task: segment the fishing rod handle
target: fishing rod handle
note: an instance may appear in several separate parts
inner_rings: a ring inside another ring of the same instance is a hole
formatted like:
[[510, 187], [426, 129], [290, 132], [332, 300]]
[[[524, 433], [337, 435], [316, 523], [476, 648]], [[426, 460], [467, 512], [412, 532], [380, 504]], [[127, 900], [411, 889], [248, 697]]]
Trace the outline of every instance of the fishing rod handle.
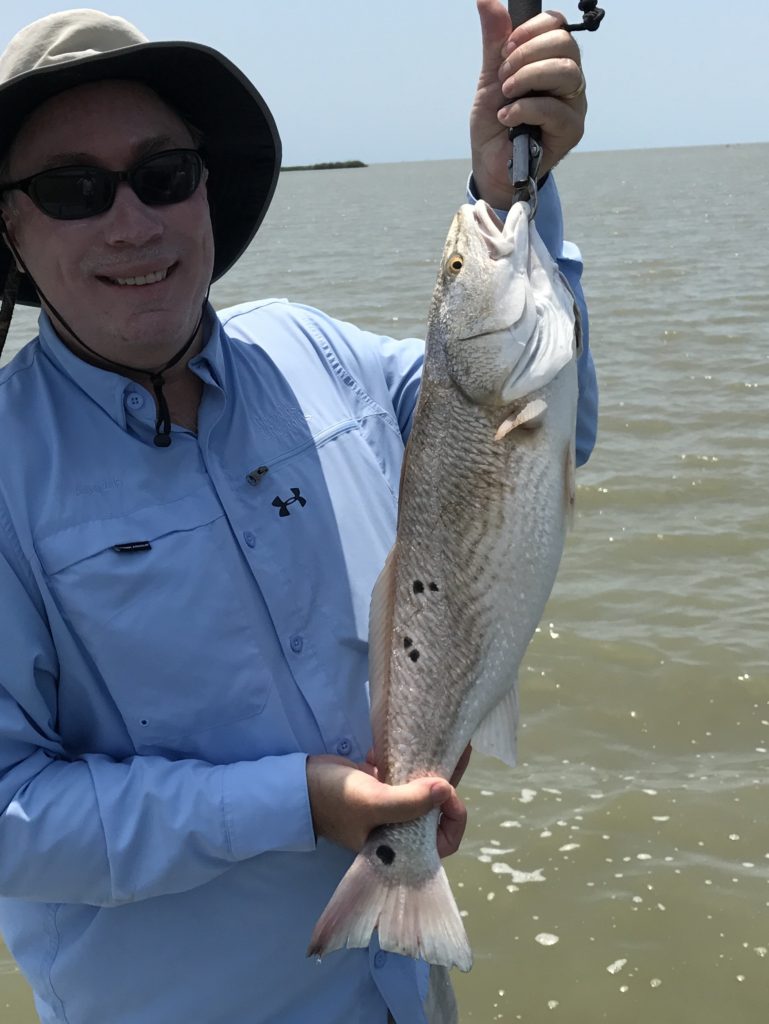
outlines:
[[[542, 11], [542, 0], [508, 0], [508, 8], [513, 28], [534, 17]], [[513, 143], [518, 136], [532, 134], [536, 139], [539, 132], [523, 124], [510, 131], [510, 137]]]
[[[512, 145], [512, 157], [509, 163], [509, 173], [514, 192], [514, 201], [529, 199], [536, 203], [536, 172], [541, 154], [539, 142], [541, 135], [540, 129], [526, 125], [521, 125], [510, 130], [509, 135]], [[542, 12], [542, 0], [508, 0], [508, 8], [513, 29]]]
[[514, 28], [533, 17], [542, 12], [542, 4], [541, 0], [508, 0], [508, 8], [512, 23]]

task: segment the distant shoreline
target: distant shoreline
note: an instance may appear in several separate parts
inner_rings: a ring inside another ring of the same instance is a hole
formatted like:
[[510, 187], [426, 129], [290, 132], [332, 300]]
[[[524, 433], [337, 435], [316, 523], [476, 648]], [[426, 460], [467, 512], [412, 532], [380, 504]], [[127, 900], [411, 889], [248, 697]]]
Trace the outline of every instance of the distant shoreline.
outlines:
[[336, 169], [357, 168], [364, 168], [368, 166], [361, 161], [357, 160], [352, 161], [332, 162], [326, 162], [308, 165], [283, 166], [280, 171], [318, 170]]

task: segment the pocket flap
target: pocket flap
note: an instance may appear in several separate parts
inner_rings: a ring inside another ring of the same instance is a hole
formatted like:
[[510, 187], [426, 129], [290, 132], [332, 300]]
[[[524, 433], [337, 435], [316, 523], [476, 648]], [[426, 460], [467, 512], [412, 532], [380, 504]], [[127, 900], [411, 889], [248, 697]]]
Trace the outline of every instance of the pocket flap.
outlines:
[[[86, 522], [69, 526], [43, 538], [36, 538], [36, 548], [42, 565], [48, 575], [53, 575], [68, 567], [117, 545], [139, 542], [152, 542], [166, 535], [195, 529], [214, 521], [224, 514], [220, 503], [211, 492], [200, 492], [167, 504], [138, 509], [124, 516]], [[142, 557], [123, 555], [119, 557]]]

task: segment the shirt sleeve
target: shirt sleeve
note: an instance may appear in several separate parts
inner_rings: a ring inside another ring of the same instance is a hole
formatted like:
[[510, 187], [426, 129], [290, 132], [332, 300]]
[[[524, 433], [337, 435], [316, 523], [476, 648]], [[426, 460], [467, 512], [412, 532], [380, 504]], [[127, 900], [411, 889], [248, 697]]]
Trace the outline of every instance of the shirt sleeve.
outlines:
[[[567, 280], [572, 291], [580, 314], [583, 348], [577, 364], [579, 393], [576, 430], [576, 461], [578, 466], [587, 462], [594, 447], [597, 431], [598, 403], [598, 387], [595, 369], [590, 347], [588, 310], [581, 282], [583, 262], [580, 250], [574, 243], [564, 240], [564, 230], [561, 204], [553, 175], [549, 174], [539, 190], [535, 221], [539, 234]], [[472, 176], [468, 184], [468, 199], [472, 202], [478, 201]], [[505, 211], [496, 211], [502, 220], [506, 217]]]
[[57, 659], [41, 599], [30, 570], [0, 508], [0, 651], [0, 865], [0, 895], [11, 898], [108, 906], [196, 888], [218, 876], [235, 863], [271, 850], [306, 851], [316, 848], [307, 789], [304, 753], [225, 765], [142, 756], [119, 761], [98, 753], [69, 756], [56, 729]]

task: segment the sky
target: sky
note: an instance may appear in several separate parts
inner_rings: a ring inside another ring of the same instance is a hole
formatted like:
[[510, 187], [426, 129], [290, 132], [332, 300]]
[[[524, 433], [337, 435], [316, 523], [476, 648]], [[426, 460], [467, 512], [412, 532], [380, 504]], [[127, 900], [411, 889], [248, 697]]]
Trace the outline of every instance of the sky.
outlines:
[[[216, 0], [212, 3], [175, 0], [105, 0], [101, 9], [127, 18], [152, 40], [186, 39], [207, 44], [225, 53], [252, 79], [271, 107], [281, 132], [285, 164], [357, 159], [372, 163], [461, 158], [469, 155], [467, 120], [480, 62], [480, 34], [475, 0], [334, 0], [324, 5], [316, 0]], [[769, 115], [766, 41], [769, 37], [769, 3], [739, 5], [717, 0], [669, 0], [665, 3], [601, 0], [607, 15], [598, 33], [580, 33], [590, 109], [581, 151], [769, 141]], [[2, 0], [2, 49], [14, 33], [30, 21], [66, 7], [66, 0]], [[580, 21], [577, 0], [565, 0], [559, 7], [571, 21]]]

